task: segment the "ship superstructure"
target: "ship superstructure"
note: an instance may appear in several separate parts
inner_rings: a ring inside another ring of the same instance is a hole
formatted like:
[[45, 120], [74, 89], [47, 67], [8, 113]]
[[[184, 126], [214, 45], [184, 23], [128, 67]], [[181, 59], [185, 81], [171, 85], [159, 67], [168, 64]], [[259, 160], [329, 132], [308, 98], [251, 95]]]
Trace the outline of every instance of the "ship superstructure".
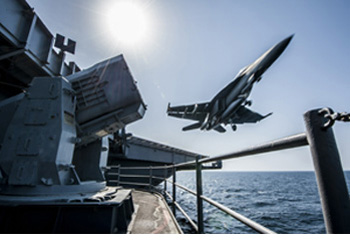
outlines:
[[[121, 131], [130, 123], [141, 120], [147, 110], [135, 81], [123, 55], [116, 56], [96, 64], [88, 69], [82, 70], [74, 63], [65, 63], [66, 52], [74, 53], [76, 43], [69, 39], [66, 44], [62, 35], [52, 35], [45, 25], [25, 0], [6, 0], [1, 2], [0, 17], [0, 169], [0, 232], [15, 233], [125, 233], [135, 210], [131, 189], [125, 189], [120, 186], [107, 186], [105, 178], [108, 161], [125, 165], [136, 165], [169, 164], [173, 162], [162, 162], [161, 158], [173, 154], [175, 162], [193, 160], [197, 154], [188, 152], [139, 138], [135, 138], [129, 143], [118, 143], [117, 131]], [[161, 154], [151, 156], [134, 154], [139, 151], [156, 151], [156, 145]], [[117, 149], [123, 149], [128, 144], [128, 153]]]

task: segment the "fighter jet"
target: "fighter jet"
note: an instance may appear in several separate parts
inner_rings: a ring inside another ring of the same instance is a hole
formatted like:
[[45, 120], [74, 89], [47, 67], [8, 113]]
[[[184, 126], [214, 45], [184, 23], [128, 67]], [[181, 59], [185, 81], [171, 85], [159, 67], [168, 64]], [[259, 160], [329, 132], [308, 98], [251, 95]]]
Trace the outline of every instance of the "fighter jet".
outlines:
[[168, 104], [167, 112], [168, 116], [188, 119], [197, 121], [195, 123], [185, 127], [181, 130], [186, 131], [195, 129], [208, 130], [213, 129], [221, 133], [226, 132], [225, 126], [230, 124], [234, 132], [237, 128], [236, 124], [251, 123], [255, 123], [271, 115], [272, 113], [263, 116], [253, 111], [246, 107], [252, 105], [251, 101], [247, 99], [255, 83], [260, 81], [264, 72], [269, 68], [282, 53], [288, 45], [294, 35], [293, 34], [272, 47], [268, 50], [254, 62], [240, 70], [236, 77], [224, 88], [209, 102], [188, 105], [176, 106], [172, 107]]

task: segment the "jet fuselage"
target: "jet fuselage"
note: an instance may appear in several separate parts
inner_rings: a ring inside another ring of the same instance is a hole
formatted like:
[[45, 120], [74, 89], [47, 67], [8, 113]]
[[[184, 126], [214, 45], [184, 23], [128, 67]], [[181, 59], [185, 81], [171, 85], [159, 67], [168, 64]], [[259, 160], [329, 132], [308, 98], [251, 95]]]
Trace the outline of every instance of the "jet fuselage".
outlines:
[[292, 35], [272, 47], [261, 56], [254, 62], [241, 70], [231, 83], [222, 90], [213, 98], [208, 106], [207, 105], [209, 115], [202, 125], [201, 129], [209, 130], [221, 124], [221, 123], [228, 124], [230, 119], [241, 105], [250, 104], [250, 103], [247, 99], [255, 82], [260, 81], [262, 75], [282, 53], [289, 43], [293, 36]]

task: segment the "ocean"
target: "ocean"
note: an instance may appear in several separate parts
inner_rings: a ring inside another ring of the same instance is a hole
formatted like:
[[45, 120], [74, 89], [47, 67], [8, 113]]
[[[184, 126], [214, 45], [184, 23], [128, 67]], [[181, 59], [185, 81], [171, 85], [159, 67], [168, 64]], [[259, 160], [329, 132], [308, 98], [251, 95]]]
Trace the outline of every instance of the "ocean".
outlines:
[[[314, 172], [235, 172], [213, 171], [203, 171], [202, 175], [203, 187], [203, 194], [208, 197], [253, 220], [277, 233], [284, 234], [321, 234], [326, 233], [317, 186], [316, 179]], [[214, 207], [204, 201], [204, 232], [216, 234], [251, 234], [256, 232], [233, 218]], [[197, 217], [196, 210], [196, 197], [178, 188], [177, 189], [177, 200], [180, 205], [195, 222]], [[182, 185], [196, 191], [195, 178], [195, 171], [177, 172], [177, 182]], [[183, 215], [177, 210], [176, 217], [185, 234], [186, 233], [195, 233]], [[346, 181], [350, 192], [350, 171], [345, 172]], [[168, 192], [171, 193], [172, 185], [168, 183]]]

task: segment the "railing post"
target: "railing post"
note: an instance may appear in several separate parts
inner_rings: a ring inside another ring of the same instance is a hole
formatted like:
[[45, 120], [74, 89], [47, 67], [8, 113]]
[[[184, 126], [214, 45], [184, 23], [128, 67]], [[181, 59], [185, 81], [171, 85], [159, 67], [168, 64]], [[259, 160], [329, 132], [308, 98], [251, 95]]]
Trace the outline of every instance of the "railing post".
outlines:
[[153, 188], [152, 187], [152, 181], [153, 175], [152, 166], [149, 166], [149, 189]]
[[304, 114], [304, 118], [307, 132], [307, 137], [310, 147], [313, 159], [319, 192], [320, 196], [327, 233], [350, 233], [350, 203], [349, 196], [343, 171], [333, 132], [331, 128], [324, 129], [323, 127], [327, 119], [319, 114], [319, 110], [313, 110]]
[[164, 197], [166, 198], [167, 184], [167, 169], [165, 164], [164, 169]]
[[173, 179], [173, 184], [172, 188], [173, 200], [172, 208], [174, 216], [176, 216], [176, 208], [175, 204], [176, 200], [176, 184], [175, 186], [176, 182], [176, 168], [174, 164], [172, 169]]
[[201, 234], [204, 232], [203, 213], [203, 201], [201, 197], [203, 193], [202, 190], [202, 166], [200, 162], [199, 164], [199, 158], [200, 160], [201, 156], [197, 156], [196, 159], [196, 179], [197, 197], [197, 219], [198, 229], [198, 233]]
[[119, 163], [118, 168], [118, 178], [117, 176], [118, 187], [120, 184], [120, 180], [121, 168], [120, 170], [121, 166]]

